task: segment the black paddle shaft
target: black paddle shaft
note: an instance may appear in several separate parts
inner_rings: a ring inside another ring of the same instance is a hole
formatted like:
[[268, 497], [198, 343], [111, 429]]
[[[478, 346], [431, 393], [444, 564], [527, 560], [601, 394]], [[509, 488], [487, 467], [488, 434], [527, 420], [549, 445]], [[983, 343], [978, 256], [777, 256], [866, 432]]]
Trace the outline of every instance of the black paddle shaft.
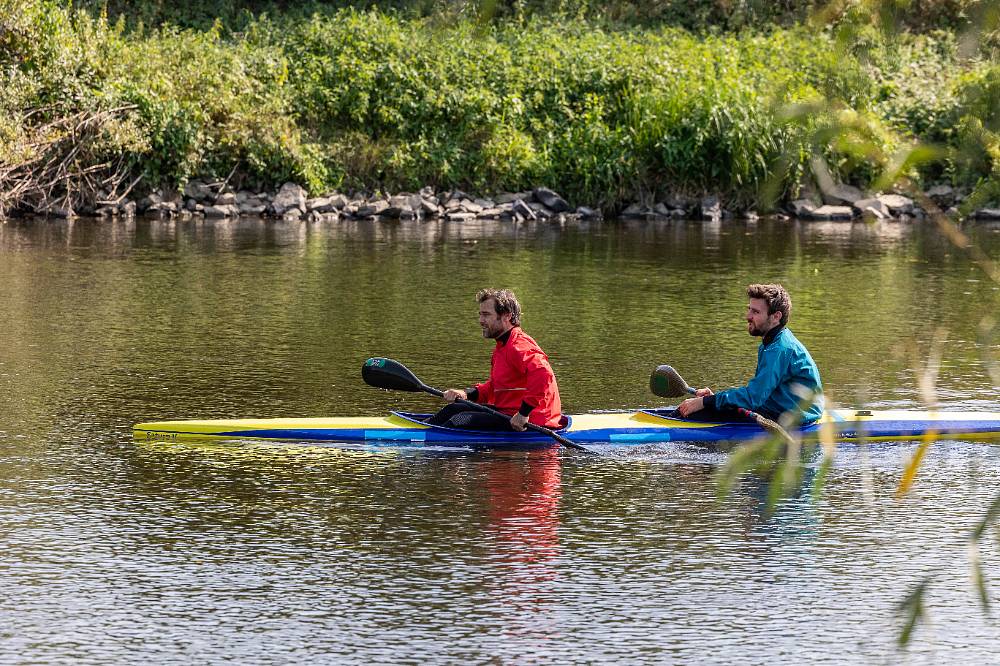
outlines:
[[[570, 440], [548, 428], [528, 422], [525, 425], [526, 429], [532, 430], [549, 436], [562, 445], [589, 453], [594, 454], [595, 452], [577, 443]], [[509, 420], [510, 416], [490, 407], [486, 405], [463, 399], [456, 399], [455, 402]], [[427, 387], [432, 394], [443, 397], [443, 393], [431, 387]]]
[[[442, 398], [444, 394], [441, 390], [426, 385], [401, 363], [387, 358], [368, 358], [362, 368], [362, 378], [368, 384], [377, 388], [415, 392], [425, 392]], [[547, 435], [562, 445], [594, 455], [599, 455], [590, 449], [568, 439], [550, 429], [528, 422], [525, 428]], [[508, 419], [511, 417], [486, 405], [466, 400], [455, 400], [461, 404], [488, 413]]]
[[[659, 365], [650, 376], [650, 389], [656, 395], [662, 397], [677, 397], [689, 394], [696, 394], [696, 390], [688, 384], [671, 365]], [[759, 426], [768, 431], [778, 435], [788, 442], [794, 442], [789, 433], [778, 423], [765, 417], [758, 413], [744, 408], [737, 408], [737, 413], [754, 420]]]

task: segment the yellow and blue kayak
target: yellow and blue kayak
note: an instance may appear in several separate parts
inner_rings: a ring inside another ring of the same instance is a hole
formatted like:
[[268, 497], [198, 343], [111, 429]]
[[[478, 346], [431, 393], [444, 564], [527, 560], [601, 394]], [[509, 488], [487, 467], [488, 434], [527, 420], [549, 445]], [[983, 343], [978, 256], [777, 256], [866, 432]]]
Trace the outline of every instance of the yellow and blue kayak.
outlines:
[[[291, 418], [216, 420], [183, 420], [139, 423], [132, 428], [136, 439], [156, 441], [170, 441], [216, 439], [398, 444], [444, 446], [486, 446], [492, 448], [517, 448], [558, 445], [549, 436], [534, 432], [502, 432], [465, 430], [429, 425], [424, 422], [428, 415], [405, 412], [394, 412], [384, 417]], [[834, 410], [826, 413], [820, 421], [797, 430], [805, 440], [817, 440], [823, 427], [836, 441], [884, 441], [917, 439], [929, 434], [948, 439], [1000, 441], [1000, 412], [966, 412]], [[755, 423], [733, 422], [704, 422], [679, 418], [673, 409], [649, 409], [630, 412], [584, 414], [566, 417], [567, 424], [556, 432], [580, 444], [632, 445], [671, 442], [736, 442], [754, 440], [767, 434]]]

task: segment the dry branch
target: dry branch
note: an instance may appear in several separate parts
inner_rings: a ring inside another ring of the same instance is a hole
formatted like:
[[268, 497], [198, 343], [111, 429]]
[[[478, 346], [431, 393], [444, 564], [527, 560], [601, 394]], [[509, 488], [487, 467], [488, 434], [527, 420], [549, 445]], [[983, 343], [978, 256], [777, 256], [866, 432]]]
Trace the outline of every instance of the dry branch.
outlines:
[[0, 216], [11, 209], [37, 212], [74, 211], [101, 199], [120, 201], [138, 180], [134, 181], [123, 194], [117, 190], [130, 174], [131, 168], [127, 159], [108, 160], [101, 150], [101, 140], [106, 126], [135, 107], [130, 105], [102, 111], [85, 111], [32, 126], [31, 121], [44, 115], [41, 109], [29, 109], [22, 114], [21, 124], [28, 132], [28, 139], [24, 143], [24, 158], [17, 162], [0, 164]]

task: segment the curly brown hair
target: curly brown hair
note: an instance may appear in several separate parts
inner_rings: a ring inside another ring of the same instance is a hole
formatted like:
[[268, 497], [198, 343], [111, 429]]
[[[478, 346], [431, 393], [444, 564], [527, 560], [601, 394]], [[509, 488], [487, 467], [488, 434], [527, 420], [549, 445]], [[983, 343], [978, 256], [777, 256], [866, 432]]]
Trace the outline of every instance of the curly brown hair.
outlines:
[[781, 317], [779, 325], [784, 326], [787, 324], [791, 311], [792, 307], [791, 297], [781, 284], [752, 284], [747, 287], [747, 294], [749, 298], [762, 299], [766, 301], [768, 308], [768, 315], [772, 315], [776, 312], [781, 312]]
[[496, 315], [510, 314], [510, 321], [513, 326], [520, 326], [521, 307], [514, 293], [508, 289], [501, 289], [485, 288], [478, 291], [476, 297], [478, 303], [480, 304], [489, 299], [494, 299], [494, 304]]

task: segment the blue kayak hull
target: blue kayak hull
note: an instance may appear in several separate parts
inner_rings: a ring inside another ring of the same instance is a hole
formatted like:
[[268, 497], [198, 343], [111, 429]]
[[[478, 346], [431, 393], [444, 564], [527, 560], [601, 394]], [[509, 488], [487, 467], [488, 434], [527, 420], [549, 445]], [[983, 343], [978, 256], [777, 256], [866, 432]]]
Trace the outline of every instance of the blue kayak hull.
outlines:
[[[245, 439], [358, 443], [372, 442], [459, 446], [475, 445], [516, 448], [554, 445], [553, 439], [543, 434], [528, 431], [523, 433], [462, 430], [428, 425], [422, 421], [429, 415], [396, 411], [387, 417], [355, 417], [291, 419], [184, 420], [141, 423], [132, 427], [136, 439], [164, 441], [192, 439]], [[794, 431], [807, 440], [855, 441], [863, 439], [875, 441], [910, 440], [928, 436], [953, 439], [1000, 440], [1000, 412], [969, 412], [875, 411], [836, 410], [826, 413], [819, 422]], [[755, 440], [767, 433], [754, 423], [706, 422], [676, 418], [672, 409], [613, 413], [585, 414], [568, 417], [566, 425], [558, 433], [580, 444], [635, 445], [668, 442], [738, 442]]]

